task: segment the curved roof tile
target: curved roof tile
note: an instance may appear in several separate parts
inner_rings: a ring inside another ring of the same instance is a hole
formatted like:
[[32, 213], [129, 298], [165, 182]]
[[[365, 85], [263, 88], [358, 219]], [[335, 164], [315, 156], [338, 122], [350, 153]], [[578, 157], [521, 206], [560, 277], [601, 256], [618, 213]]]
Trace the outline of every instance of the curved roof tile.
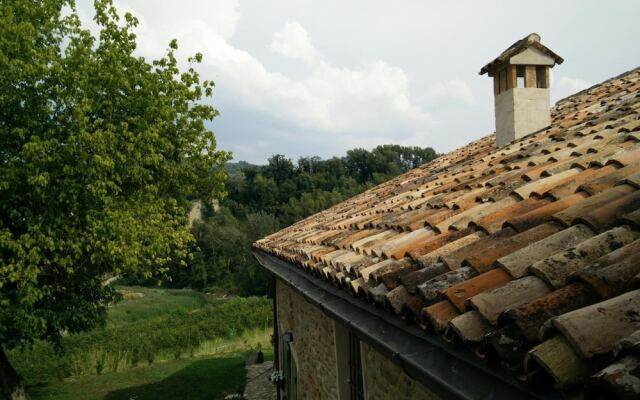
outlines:
[[618, 342], [640, 329], [640, 153], [640, 69], [635, 69], [558, 102], [553, 109], [550, 128], [496, 149], [494, 134], [480, 139], [256, 242], [255, 248], [277, 256], [353, 294], [413, 321], [454, 344], [463, 344], [480, 357], [498, 358], [506, 369], [526, 381], [537, 381], [537, 375], [548, 375], [560, 390], [582, 390], [587, 381], [602, 391], [626, 390], [612, 371], [621, 371], [630, 380], [640, 353], [640, 344], [631, 357], [615, 350]]

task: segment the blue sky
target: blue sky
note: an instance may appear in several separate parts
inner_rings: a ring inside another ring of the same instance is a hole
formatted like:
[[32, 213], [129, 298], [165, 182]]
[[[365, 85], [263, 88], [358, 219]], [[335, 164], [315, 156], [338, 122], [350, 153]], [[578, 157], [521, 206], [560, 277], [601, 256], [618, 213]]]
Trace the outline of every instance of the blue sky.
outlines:
[[[233, 151], [236, 160], [264, 163], [273, 153], [295, 158], [302, 155], [334, 156], [354, 147], [370, 148], [386, 143], [433, 147], [440, 152], [447, 152], [494, 130], [492, 85], [489, 78], [478, 75], [479, 69], [512, 43], [532, 32], [540, 33], [543, 43], [562, 56], [566, 61], [554, 69], [552, 77], [552, 100], [556, 100], [640, 65], [640, 47], [635, 43], [640, 34], [640, 1], [549, 1], [523, 2], [501, 1], [404, 1], [352, 0], [348, 1], [274, 0], [120, 0], [115, 3], [120, 10], [132, 11], [141, 21], [137, 31], [140, 55], [154, 59], [163, 54], [171, 38], [178, 38], [183, 60], [197, 51], [205, 55], [200, 71], [204, 79], [213, 79], [217, 86], [212, 102], [222, 115], [211, 123], [221, 149]], [[87, 20], [92, 16], [91, 0], [82, 0], [77, 3], [80, 14]]]

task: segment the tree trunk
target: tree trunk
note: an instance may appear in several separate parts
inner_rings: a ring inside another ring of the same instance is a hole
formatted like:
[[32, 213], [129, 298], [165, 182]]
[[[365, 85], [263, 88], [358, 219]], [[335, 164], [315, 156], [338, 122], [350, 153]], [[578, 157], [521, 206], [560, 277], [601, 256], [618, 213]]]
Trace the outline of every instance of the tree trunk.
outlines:
[[29, 400], [30, 398], [27, 393], [20, 377], [10, 363], [1, 345], [0, 347], [0, 388], [4, 399], [11, 400]]

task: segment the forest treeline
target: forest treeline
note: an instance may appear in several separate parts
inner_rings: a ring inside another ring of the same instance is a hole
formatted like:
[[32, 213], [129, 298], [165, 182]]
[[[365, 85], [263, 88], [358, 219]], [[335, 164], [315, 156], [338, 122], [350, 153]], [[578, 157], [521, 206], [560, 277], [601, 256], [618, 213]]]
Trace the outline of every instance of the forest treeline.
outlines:
[[228, 196], [214, 207], [208, 204], [203, 207], [203, 217], [192, 226], [197, 243], [187, 268], [177, 265], [170, 271], [170, 286], [213, 290], [240, 295], [260, 295], [266, 292], [266, 279], [250, 251], [251, 243], [277, 230], [324, 209], [435, 158], [439, 155], [431, 148], [409, 147], [397, 145], [381, 145], [370, 151], [361, 148], [349, 150], [345, 157], [334, 157], [324, 160], [319, 157], [301, 157], [296, 162], [282, 155], [275, 155], [270, 158], [267, 165], [259, 166], [243, 162], [228, 164], [229, 177], [226, 184]]

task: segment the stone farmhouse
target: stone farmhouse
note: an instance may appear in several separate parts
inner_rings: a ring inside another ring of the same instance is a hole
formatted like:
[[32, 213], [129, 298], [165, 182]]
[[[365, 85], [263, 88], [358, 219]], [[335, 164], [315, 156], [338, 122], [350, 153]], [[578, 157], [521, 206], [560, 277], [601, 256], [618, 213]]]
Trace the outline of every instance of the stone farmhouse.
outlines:
[[622, 74], [558, 102], [550, 109], [549, 70], [564, 60], [542, 44], [538, 34], [531, 34], [517, 42], [479, 71], [494, 79], [496, 133], [482, 138], [254, 243], [254, 255], [270, 274], [275, 318], [276, 370], [280, 399], [496, 399], [640, 399], [640, 68]]

